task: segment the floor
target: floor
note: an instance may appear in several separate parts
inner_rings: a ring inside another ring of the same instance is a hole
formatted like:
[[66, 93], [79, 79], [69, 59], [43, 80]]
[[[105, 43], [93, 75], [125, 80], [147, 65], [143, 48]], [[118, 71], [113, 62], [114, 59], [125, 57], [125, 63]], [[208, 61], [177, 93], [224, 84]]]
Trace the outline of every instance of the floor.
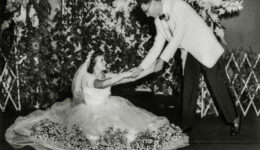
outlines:
[[[230, 127], [226, 125], [220, 117], [209, 116], [204, 118], [200, 118], [198, 117], [195, 129], [189, 134], [190, 138], [190, 146], [180, 149], [183, 150], [260, 150], [260, 117], [257, 117], [254, 112], [250, 112], [248, 116], [243, 118], [242, 123], [241, 135], [233, 137], [229, 135]], [[151, 94], [142, 92], [140, 93], [128, 94], [116, 93], [116, 95], [120, 95], [128, 99], [133, 102], [136, 106], [144, 108], [158, 115], [162, 115], [167, 117], [170, 121], [180, 126], [181, 118], [181, 106], [178, 101], [176, 97], [164, 96], [155, 96]], [[0, 113], [0, 150], [14, 150], [6, 142], [4, 136], [6, 128], [12, 124], [17, 116], [21, 115], [25, 115], [31, 112], [33, 110], [25, 110], [21, 112], [16, 112], [8, 109], [5, 113]], [[20, 150], [33, 150], [29, 147], [26, 147]]]

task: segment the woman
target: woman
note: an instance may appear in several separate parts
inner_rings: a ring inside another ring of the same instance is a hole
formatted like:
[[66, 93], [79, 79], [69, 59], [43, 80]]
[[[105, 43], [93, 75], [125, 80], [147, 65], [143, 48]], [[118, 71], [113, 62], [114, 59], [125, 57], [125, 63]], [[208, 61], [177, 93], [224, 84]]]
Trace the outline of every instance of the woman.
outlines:
[[[14, 147], [20, 148], [25, 145], [30, 145], [37, 149], [42, 149], [46, 148], [53, 149], [78, 149], [70, 145], [67, 147], [58, 142], [57, 137], [49, 136], [48, 135], [44, 138], [35, 138], [35, 131], [39, 131], [46, 127], [46, 123], [37, 126], [37, 123], [45, 118], [57, 123], [48, 123], [46, 130], [58, 124], [61, 125], [65, 125], [72, 132], [76, 125], [82, 133], [88, 140], [92, 147], [101, 143], [97, 143], [110, 127], [124, 131], [126, 131], [126, 147], [132, 149], [136, 149], [133, 143], [139, 143], [136, 139], [138, 135], [148, 130], [157, 132], [162, 127], [169, 125], [169, 121], [164, 117], [159, 117], [143, 109], [137, 107], [127, 100], [121, 97], [115, 96], [111, 96], [110, 88], [114, 85], [134, 81], [144, 76], [152, 71], [152, 68], [143, 72], [136, 78], [131, 78], [133, 73], [130, 71], [117, 74], [105, 73], [106, 69], [106, 63], [102, 51], [97, 51], [92, 54], [91, 53], [85, 63], [79, 68], [74, 77], [72, 86], [73, 96], [73, 103], [68, 99], [60, 103], [56, 103], [49, 109], [45, 111], [36, 111], [25, 117], [19, 117], [16, 121], [6, 132], [6, 140]], [[173, 130], [171, 135], [172, 139], [165, 142], [160, 148], [165, 148], [174, 149], [188, 145], [188, 137], [181, 132], [181, 130]], [[50, 135], [55, 135], [52, 130]], [[56, 141], [56, 142], [47, 142], [45, 141]], [[79, 137], [75, 136], [73, 140]], [[93, 148], [85, 148], [86, 149], [95, 149]], [[59, 136], [63, 135], [61, 132]], [[166, 135], [168, 133], [162, 133]]]

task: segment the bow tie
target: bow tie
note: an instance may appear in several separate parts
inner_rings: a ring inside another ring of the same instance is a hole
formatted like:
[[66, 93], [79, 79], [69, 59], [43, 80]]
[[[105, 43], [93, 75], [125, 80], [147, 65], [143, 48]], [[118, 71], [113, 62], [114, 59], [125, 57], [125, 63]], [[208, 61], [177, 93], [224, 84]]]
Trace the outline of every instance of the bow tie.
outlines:
[[169, 19], [169, 15], [167, 14], [163, 14], [159, 16], [159, 19], [162, 20], [168, 21]]

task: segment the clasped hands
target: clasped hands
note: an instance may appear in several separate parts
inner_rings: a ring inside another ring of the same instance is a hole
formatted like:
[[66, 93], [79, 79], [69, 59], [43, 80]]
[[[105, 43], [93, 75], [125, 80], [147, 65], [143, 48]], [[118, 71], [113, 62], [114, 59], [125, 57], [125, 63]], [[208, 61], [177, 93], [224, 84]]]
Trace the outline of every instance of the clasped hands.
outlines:
[[[137, 78], [141, 73], [142, 72], [145, 70], [140, 67], [135, 67], [131, 69], [128, 71], [124, 73], [126, 73], [128, 78]], [[164, 62], [163, 60], [159, 58], [152, 66], [153, 72], [158, 72], [162, 70], [163, 68]]]

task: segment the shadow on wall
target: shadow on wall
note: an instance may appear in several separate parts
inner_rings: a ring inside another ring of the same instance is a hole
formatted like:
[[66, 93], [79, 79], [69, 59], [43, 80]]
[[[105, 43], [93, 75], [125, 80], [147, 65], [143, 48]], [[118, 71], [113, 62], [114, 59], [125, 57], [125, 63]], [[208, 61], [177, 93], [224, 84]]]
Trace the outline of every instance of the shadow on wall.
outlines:
[[238, 49], [242, 47], [246, 49], [250, 47], [256, 52], [260, 53], [260, 9], [259, 11], [260, 5], [260, 1], [258, 0], [244, 0], [244, 7], [240, 14], [237, 16], [223, 20], [222, 23], [225, 26], [226, 30], [226, 35], [225, 35], [227, 43], [228, 44], [226, 48], [227, 48], [231, 49], [232, 48]]

